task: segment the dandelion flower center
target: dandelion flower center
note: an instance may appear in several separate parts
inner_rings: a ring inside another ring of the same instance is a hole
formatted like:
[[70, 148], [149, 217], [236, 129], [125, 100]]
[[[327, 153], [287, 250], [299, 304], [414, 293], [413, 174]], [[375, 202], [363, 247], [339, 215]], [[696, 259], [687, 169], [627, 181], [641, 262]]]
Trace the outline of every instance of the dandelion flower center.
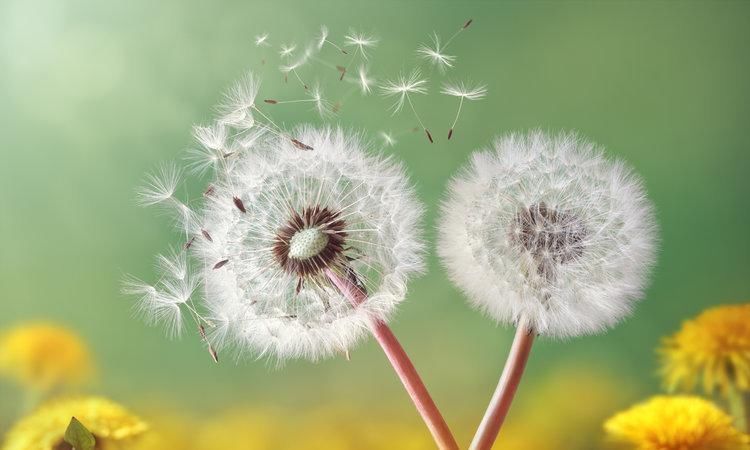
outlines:
[[308, 259], [317, 255], [325, 248], [329, 240], [329, 236], [318, 228], [308, 228], [298, 231], [292, 238], [289, 247], [289, 257], [297, 259]]
[[580, 220], [574, 215], [565, 211], [559, 211], [548, 207], [543, 201], [520, 210], [511, 224], [511, 240], [517, 243], [536, 260], [538, 274], [549, 280], [553, 279], [555, 265], [569, 262], [580, 256], [583, 250], [582, 243], [586, 234], [585, 228]]
[[303, 278], [317, 275], [325, 269], [342, 262], [345, 248], [346, 229], [346, 222], [340, 218], [341, 213], [326, 207], [316, 206], [306, 207], [300, 212], [294, 211], [289, 219], [277, 232], [273, 247], [273, 252], [276, 260], [285, 271]]

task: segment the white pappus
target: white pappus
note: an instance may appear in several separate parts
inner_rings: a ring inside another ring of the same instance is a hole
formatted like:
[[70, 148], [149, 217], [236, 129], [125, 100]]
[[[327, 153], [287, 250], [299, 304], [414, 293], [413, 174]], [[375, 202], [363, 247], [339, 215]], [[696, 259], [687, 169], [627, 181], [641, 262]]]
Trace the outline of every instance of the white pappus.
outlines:
[[524, 134], [509, 134], [496, 139], [491, 149], [475, 153], [470, 162], [451, 182], [443, 204], [439, 232], [439, 254], [452, 279], [466, 294], [471, 305], [503, 324], [517, 324], [523, 317], [536, 333], [556, 337], [567, 337], [600, 332], [612, 326], [629, 314], [642, 294], [655, 259], [657, 232], [653, 206], [647, 197], [641, 178], [623, 162], [606, 158], [599, 147], [573, 133], [547, 134], [539, 130]]
[[[243, 353], [280, 360], [292, 358], [319, 359], [346, 352], [367, 332], [371, 319], [386, 321], [405, 297], [407, 280], [424, 269], [421, 225], [422, 208], [401, 165], [394, 160], [370, 153], [361, 136], [337, 129], [302, 127], [292, 133], [315, 150], [303, 150], [281, 134], [265, 133], [257, 137], [249, 147], [232, 155], [232, 166], [219, 166], [201, 207], [195, 208], [191, 223], [184, 227], [190, 234], [188, 247], [198, 269], [184, 277], [200, 280], [202, 298], [197, 303], [181, 302], [204, 330], [210, 345], [217, 350], [232, 347]], [[354, 307], [329, 280], [327, 270], [348, 279], [369, 293], [366, 302]], [[139, 282], [130, 282], [124, 290], [140, 297], [141, 309], [152, 318], [159, 315], [161, 303], [153, 306], [151, 288]], [[175, 272], [170, 265], [160, 264], [160, 271], [165, 281]], [[171, 324], [182, 316], [170, 316]]]

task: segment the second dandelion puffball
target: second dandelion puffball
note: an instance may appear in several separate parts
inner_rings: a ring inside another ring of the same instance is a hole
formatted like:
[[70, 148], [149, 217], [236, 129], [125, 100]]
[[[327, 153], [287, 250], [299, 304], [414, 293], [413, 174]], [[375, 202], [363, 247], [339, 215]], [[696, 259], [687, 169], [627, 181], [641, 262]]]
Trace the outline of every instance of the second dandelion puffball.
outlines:
[[448, 195], [442, 206], [439, 253], [454, 282], [465, 291], [471, 304], [499, 322], [516, 324], [523, 318], [536, 333], [558, 337], [567, 337], [599, 332], [613, 325], [630, 313], [636, 300], [641, 297], [655, 254], [656, 230], [653, 206], [647, 198], [641, 179], [623, 162], [606, 158], [596, 145], [572, 133], [547, 134], [538, 130], [525, 134], [511, 134], [497, 138], [491, 149], [475, 153], [467, 167], [451, 182]]

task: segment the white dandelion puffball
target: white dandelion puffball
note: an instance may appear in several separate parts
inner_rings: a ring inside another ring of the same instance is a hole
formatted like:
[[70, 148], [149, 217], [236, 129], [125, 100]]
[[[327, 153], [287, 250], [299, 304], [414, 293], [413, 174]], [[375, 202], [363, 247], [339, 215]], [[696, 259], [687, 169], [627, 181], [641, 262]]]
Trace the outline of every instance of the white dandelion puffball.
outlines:
[[[200, 266], [196, 274], [202, 287], [202, 299], [184, 306], [205, 324], [205, 336], [214, 349], [234, 347], [241, 353], [281, 360], [293, 358], [319, 359], [346, 352], [366, 333], [371, 320], [387, 320], [405, 296], [409, 277], [423, 270], [423, 245], [420, 224], [423, 209], [401, 165], [392, 159], [370, 153], [360, 136], [337, 129], [302, 127], [291, 132], [297, 142], [305, 142], [304, 149], [290, 139], [288, 135], [269, 132], [255, 138], [251, 147], [231, 155], [233, 162], [218, 170], [206, 193], [202, 206], [189, 215], [189, 251]], [[369, 296], [363, 303], [354, 306], [328, 278], [331, 272], [360, 286]], [[130, 285], [130, 292], [149, 295], [149, 289], [134, 289]], [[159, 314], [165, 308], [155, 308]]]
[[516, 324], [523, 318], [536, 333], [556, 337], [569, 337], [600, 332], [612, 326], [629, 314], [642, 294], [655, 257], [657, 227], [652, 204], [647, 198], [641, 179], [624, 162], [608, 160], [597, 146], [572, 133], [549, 134], [535, 130], [527, 134], [511, 134], [498, 138], [490, 150], [475, 153], [469, 165], [451, 181], [447, 199], [443, 202], [439, 236], [439, 254], [453, 281], [465, 292], [473, 306], [501, 323]]

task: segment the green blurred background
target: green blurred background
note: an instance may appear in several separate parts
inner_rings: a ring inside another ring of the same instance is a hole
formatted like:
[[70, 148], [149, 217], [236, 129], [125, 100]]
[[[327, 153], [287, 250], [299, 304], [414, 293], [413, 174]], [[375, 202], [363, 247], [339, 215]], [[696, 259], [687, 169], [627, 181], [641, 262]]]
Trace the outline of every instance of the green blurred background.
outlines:
[[[489, 98], [467, 105], [451, 142], [444, 139], [457, 102], [436, 94], [414, 98], [438, 141], [431, 146], [420, 133], [405, 133], [390, 151], [405, 160], [428, 208], [427, 225], [433, 242], [436, 210], [447, 180], [474, 149], [486, 145], [496, 133], [533, 128], [578, 130], [630, 162], [643, 176], [658, 212], [663, 244], [653, 282], [635, 316], [606, 335], [563, 342], [539, 341], [519, 396], [534, 396], [534, 385], [552, 379], [559, 367], [582, 367], [611, 375], [626, 394], [625, 403], [659, 390], [655, 351], [660, 339], [707, 306], [749, 300], [750, 234], [748, 119], [750, 115], [750, 2], [507, 2], [201, 1], [0, 0], [0, 327], [39, 318], [61, 322], [80, 332], [95, 350], [101, 370], [95, 390], [134, 404], [157, 401], [203, 413], [237, 405], [276, 405], [301, 411], [332, 403], [371, 407], [369, 414], [403, 413], [417, 427], [419, 420], [377, 346], [371, 341], [353, 351], [350, 363], [341, 358], [320, 363], [293, 362], [278, 370], [262, 362], [226, 360], [214, 366], [192, 332], [176, 343], [132, 317], [131, 302], [118, 293], [125, 272], [152, 278], [152, 256], [178, 241], [165, 218], [135, 206], [134, 191], [148, 171], [164, 161], [178, 158], [191, 143], [191, 124], [207, 122], [222, 91], [248, 68], [258, 69], [273, 95], [294, 97], [293, 86], [284, 85], [276, 68], [274, 48], [262, 52], [253, 45], [253, 36], [267, 30], [273, 44], [310, 38], [325, 23], [338, 43], [349, 27], [373, 32], [382, 39], [370, 62], [375, 76], [392, 76], [417, 64], [413, 51], [434, 30], [446, 37], [471, 16], [476, 22], [450, 46], [459, 59], [453, 76], [487, 83]], [[512, 334], [466, 307], [459, 292], [448, 282], [432, 250], [429, 273], [411, 284], [410, 294], [393, 325], [451, 424], [477, 423], [500, 371]], [[408, 111], [391, 118], [386, 98], [353, 95], [334, 122], [371, 132], [406, 129], [416, 124]], [[274, 118], [289, 124], [319, 120], [303, 108], [274, 109]], [[0, 384], [0, 415], [14, 410], [19, 395], [11, 385]], [[315, 72], [335, 85], [337, 73], [318, 67]], [[471, 428], [457, 425], [460, 442], [469, 440]], [[338, 56], [329, 50], [325, 57], [336, 64]]]

